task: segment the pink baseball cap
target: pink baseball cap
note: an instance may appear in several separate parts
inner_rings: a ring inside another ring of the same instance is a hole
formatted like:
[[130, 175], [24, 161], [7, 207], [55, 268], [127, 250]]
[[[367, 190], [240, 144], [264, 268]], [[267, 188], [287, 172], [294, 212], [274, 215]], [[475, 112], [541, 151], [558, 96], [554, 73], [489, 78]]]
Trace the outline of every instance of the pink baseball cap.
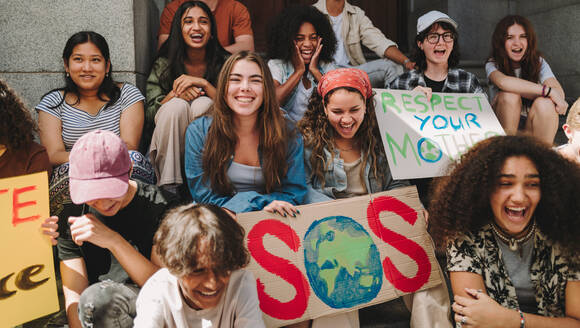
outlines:
[[129, 175], [132, 165], [126, 145], [118, 136], [109, 131], [95, 130], [84, 135], [76, 141], [70, 153], [69, 160], [70, 167], [69, 172], [69, 184], [71, 200], [76, 204], [82, 204], [94, 200], [108, 198], [117, 198], [122, 196], [128, 191]]

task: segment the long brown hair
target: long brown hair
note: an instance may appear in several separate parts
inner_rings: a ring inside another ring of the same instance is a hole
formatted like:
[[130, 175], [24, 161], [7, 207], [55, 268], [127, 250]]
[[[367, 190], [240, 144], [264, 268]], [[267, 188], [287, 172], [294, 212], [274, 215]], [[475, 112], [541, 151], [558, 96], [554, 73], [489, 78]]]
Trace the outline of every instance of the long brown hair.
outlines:
[[505, 47], [505, 43], [508, 28], [515, 24], [522, 26], [527, 36], [528, 45], [525, 53], [520, 63], [521, 71], [521, 78], [535, 83], [538, 82], [541, 65], [540, 59], [541, 55], [537, 48], [537, 37], [531, 22], [525, 17], [517, 15], [508, 15], [499, 21], [496, 26], [492, 36], [492, 50], [490, 60], [494, 61], [499, 71], [510, 76], [515, 76], [514, 69], [514, 64], [508, 57]]
[[[304, 147], [312, 149], [312, 153], [309, 159], [312, 169], [310, 179], [319, 181], [322, 187], [324, 187], [325, 181], [324, 174], [325, 168], [329, 167], [334, 162], [332, 158], [327, 161], [324, 151], [325, 147], [332, 154], [334, 154], [335, 146], [334, 136], [336, 132], [329, 122], [324, 110], [324, 104], [328, 102], [331, 95], [338, 90], [343, 89], [358, 94], [363, 100], [364, 98], [357, 89], [349, 87], [339, 87], [328, 92], [324, 98], [324, 103], [322, 97], [315, 88], [309, 101], [308, 108], [303, 117], [298, 124], [298, 128], [303, 135], [304, 143]], [[362, 181], [366, 180], [364, 175], [367, 162], [371, 161], [371, 172], [384, 186], [385, 182], [384, 165], [380, 165], [380, 158], [384, 153], [377, 121], [375, 114], [374, 98], [371, 95], [366, 101], [366, 107], [364, 119], [354, 137], [355, 144], [360, 145], [362, 154], [360, 176]]]
[[234, 191], [234, 187], [227, 175], [228, 164], [233, 155], [238, 138], [234, 124], [234, 114], [226, 102], [226, 96], [228, 89], [229, 77], [233, 67], [238, 61], [243, 60], [254, 62], [260, 67], [262, 73], [263, 89], [263, 103], [259, 109], [256, 126], [259, 131], [259, 141], [258, 150], [261, 154], [261, 165], [265, 183], [265, 192], [270, 193], [279, 188], [288, 168], [286, 157], [289, 143], [292, 142], [294, 133], [289, 124], [284, 118], [275, 94], [275, 89], [270, 70], [261, 57], [253, 52], [242, 51], [233, 55], [224, 63], [218, 79], [217, 88], [217, 94], [213, 108], [209, 115], [213, 116], [213, 121], [209, 129], [202, 156], [204, 179], [210, 181], [212, 189], [220, 194], [231, 195]]

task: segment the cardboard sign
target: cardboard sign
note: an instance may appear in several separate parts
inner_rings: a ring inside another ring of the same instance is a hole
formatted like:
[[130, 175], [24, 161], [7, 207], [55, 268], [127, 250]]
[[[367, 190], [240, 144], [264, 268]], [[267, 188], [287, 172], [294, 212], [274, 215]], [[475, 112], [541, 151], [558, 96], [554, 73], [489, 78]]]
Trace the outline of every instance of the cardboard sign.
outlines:
[[350, 311], [393, 299], [405, 294], [433, 287], [441, 283], [442, 276], [435, 258], [431, 239], [426, 230], [426, 224], [415, 187], [407, 187], [386, 192], [315, 204], [299, 206], [300, 214], [295, 218], [286, 218], [266, 212], [243, 213], [238, 215], [238, 220], [246, 230], [246, 242], [252, 260], [247, 268], [255, 274], [260, 305], [267, 327], [275, 327], [337, 313]]
[[375, 89], [376, 112], [383, 143], [392, 175], [396, 179], [420, 178], [446, 175], [446, 170], [449, 164], [457, 159], [477, 142], [492, 136], [505, 134], [484, 94], [442, 93], [433, 93], [430, 103], [422, 92], [394, 90]]
[[0, 297], [1, 327], [11, 327], [57, 311], [59, 310], [57, 291], [53, 261], [52, 248], [49, 238], [42, 234], [41, 225], [42, 221], [49, 216], [48, 183], [47, 173], [43, 172], [24, 176], [4, 179], [0, 179]]

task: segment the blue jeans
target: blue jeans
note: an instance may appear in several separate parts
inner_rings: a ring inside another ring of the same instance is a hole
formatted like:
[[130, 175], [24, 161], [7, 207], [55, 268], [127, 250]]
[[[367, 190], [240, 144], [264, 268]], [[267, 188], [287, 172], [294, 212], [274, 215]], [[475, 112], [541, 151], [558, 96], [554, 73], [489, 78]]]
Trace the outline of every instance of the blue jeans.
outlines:
[[405, 71], [402, 66], [390, 60], [382, 58], [383, 59], [376, 59], [354, 67], [362, 70], [366, 72], [369, 76], [370, 81], [373, 88], [382, 88], [387, 89], [392, 81], [397, 77]]
[[110, 280], [105, 281], [93, 284], [86, 288], [81, 295], [78, 307], [79, 320], [84, 328], [128, 328], [133, 327], [133, 320], [136, 315], [136, 299], [140, 289], [135, 285], [118, 283]]

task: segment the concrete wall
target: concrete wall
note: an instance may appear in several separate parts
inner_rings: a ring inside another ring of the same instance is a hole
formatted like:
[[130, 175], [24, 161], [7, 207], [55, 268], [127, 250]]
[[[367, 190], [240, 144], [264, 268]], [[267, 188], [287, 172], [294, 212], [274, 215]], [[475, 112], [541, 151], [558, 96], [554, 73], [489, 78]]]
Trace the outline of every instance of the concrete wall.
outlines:
[[151, 59], [154, 49], [151, 40], [157, 29], [159, 10], [153, 0], [107, 0], [103, 1], [83, 0], [32, 0], [28, 1], [14, 0], [1, 0], [0, 6], [0, 78], [5, 79], [23, 98], [26, 104], [32, 108], [39, 102], [41, 96], [48, 91], [63, 85], [63, 74], [62, 51], [67, 40], [73, 33], [83, 30], [93, 30], [103, 35], [109, 43], [114, 80], [135, 83], [143, 90]]
[[517, 9], [518, 13], [530, 19], [534, 27], [538, 37], [538, 47], [543, 53], [559, 81], [563, 85], [567, 98], [574, 99], [580, 97], [580, 60], [578, 59], [580, 55], [580, 0], [553, 0], [549, 1], [541, 0], [517, 0]]

